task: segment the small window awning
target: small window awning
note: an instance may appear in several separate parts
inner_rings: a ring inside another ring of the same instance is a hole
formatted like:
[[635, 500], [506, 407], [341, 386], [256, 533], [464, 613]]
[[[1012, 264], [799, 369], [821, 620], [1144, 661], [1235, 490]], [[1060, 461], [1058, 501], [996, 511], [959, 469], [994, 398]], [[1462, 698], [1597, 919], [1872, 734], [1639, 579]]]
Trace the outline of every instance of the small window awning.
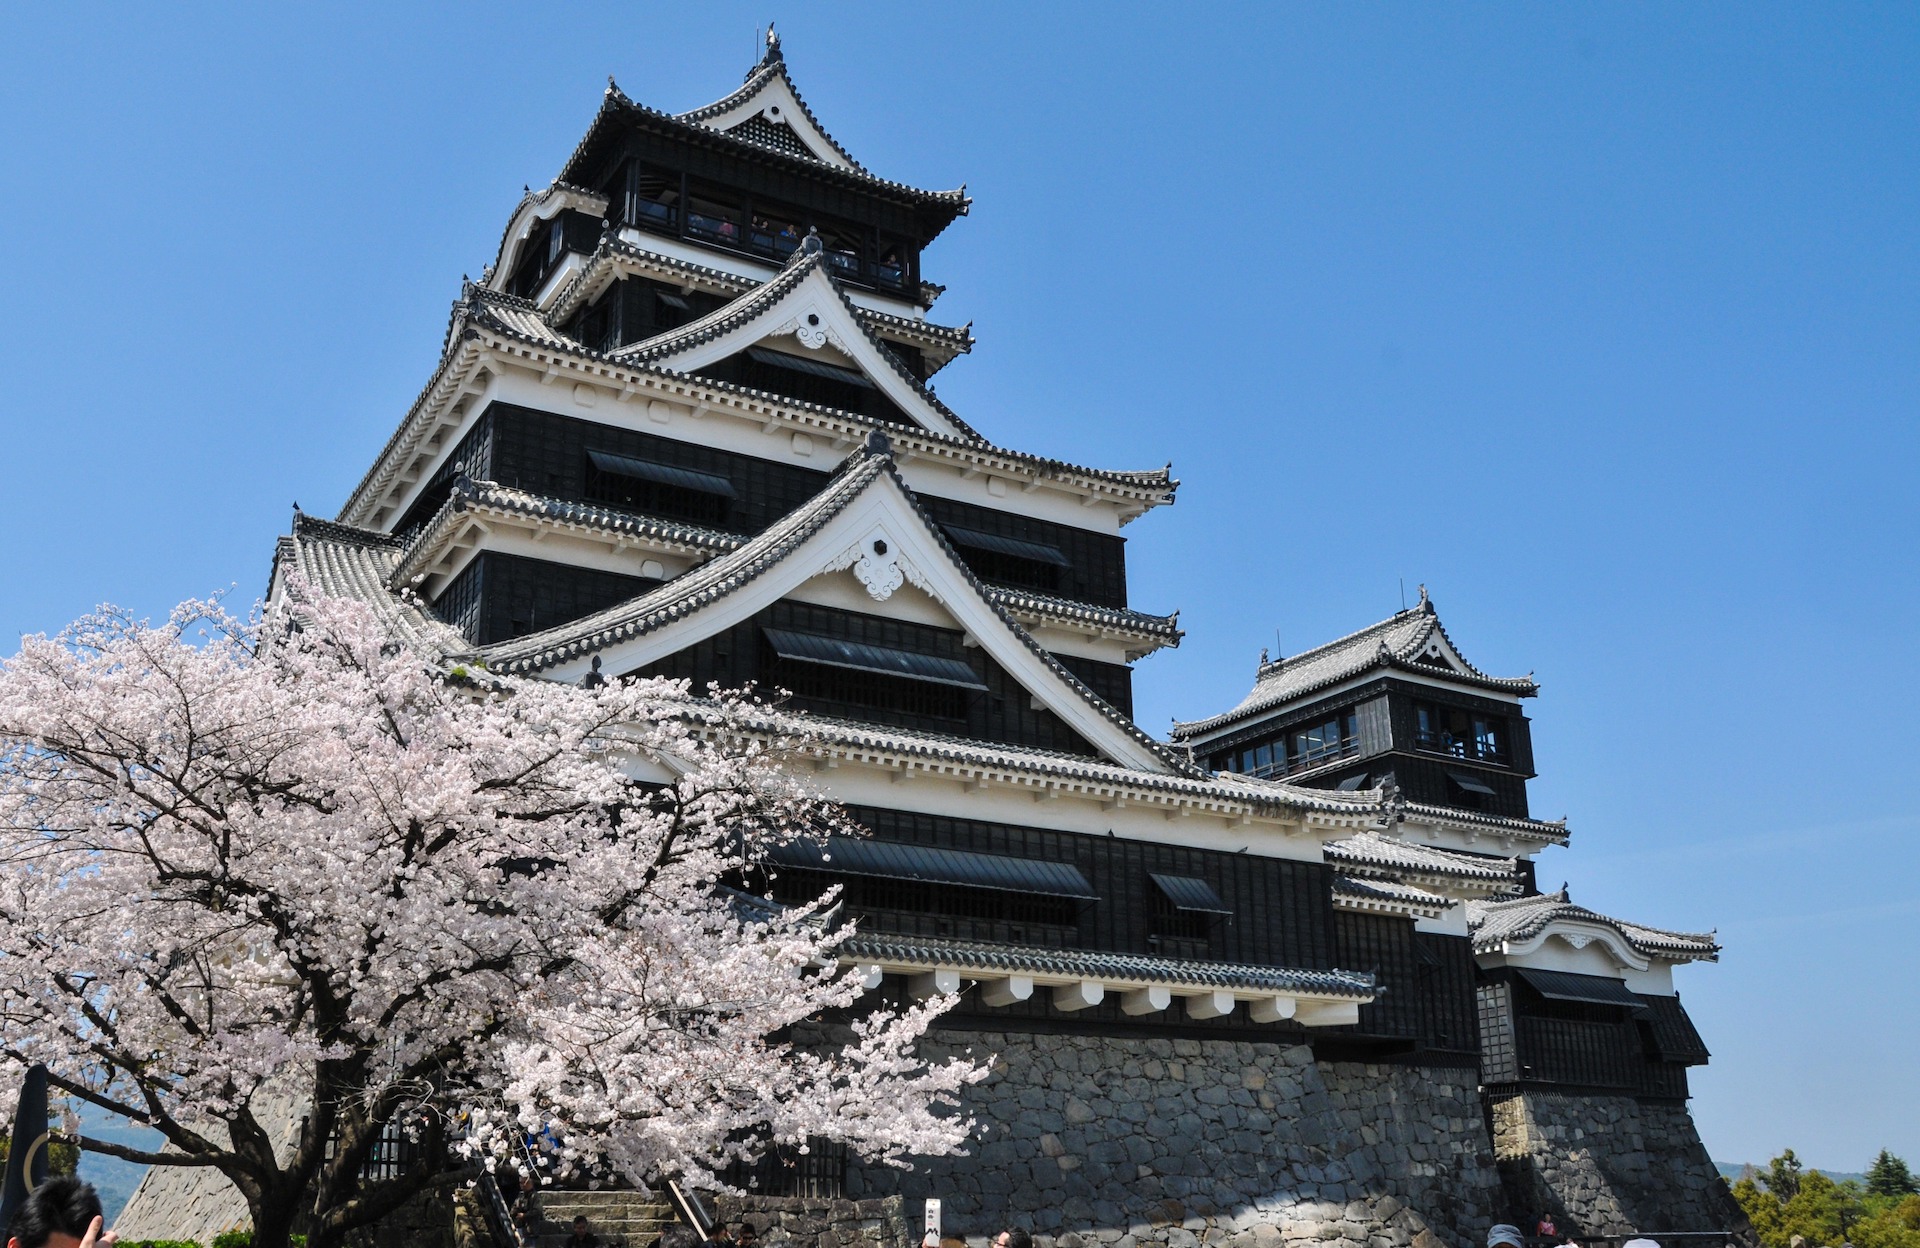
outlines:
[[867, 376], [857, 370], [761, 347], [748, 347], [746, 353], [748, 357], [760, 363], [869, 389], [877, 388]]
[[769, 850], [769, 862], [790, 868], [875, 878], [899, 879], [1088, 901], [1098, 899], [1086, 877], [1073, 865], [861, 838], [835, 836], [823, 841], [792, 841]]
[[1151, 873], [1150, 879], [1177, 911], [1231, 916], [1232, 911], [1205, 880], [1199, 878]]
[[690, 306], [687, 300], [680, 295], [661, 291], [656, 293], [656, 298], [661, 302], [681, 310], [690, 310]]
[[593, 467], [602, 472], [732, 499], [738, 495], [730, 481], [726, 476], [662, 464], [602, 451], [588, 450], [588, 458]]
[[1059, 567], [1071, 567], [1071, 562], [1059, 548], [1052, 545], [1005, 537], [957, 525], [941, 525], [943, 530], [954, 544], [971, 549], [1001, 554]]
[[1518, 976], [1547, 999], [1617, 1006], [1637, 1011], [1645, 1008], [1645, 1003], [1621, 981], [1605, 977], [1533, 968], [1516, 968]]
[[1495, 797], [1496, 791], [1482, 780], [1472, 774], [1459, 772], [1450, 769], [1445, 772], [1451, 781], [1461, 789], [1470, 792]]
[[850, 670], [869, 672], [972, 690], [983, 690], [987, 687], [969, 663], [956, 659], [862, 643], [829, 636], [767, 627], [762, 632], [779, 659]]
[[1368, 773], [1363, 773], [1356, 776], [1348, 777], [1338, 782], [1334, 787], [1338, 791], [1357, 791], [1367, 787]]

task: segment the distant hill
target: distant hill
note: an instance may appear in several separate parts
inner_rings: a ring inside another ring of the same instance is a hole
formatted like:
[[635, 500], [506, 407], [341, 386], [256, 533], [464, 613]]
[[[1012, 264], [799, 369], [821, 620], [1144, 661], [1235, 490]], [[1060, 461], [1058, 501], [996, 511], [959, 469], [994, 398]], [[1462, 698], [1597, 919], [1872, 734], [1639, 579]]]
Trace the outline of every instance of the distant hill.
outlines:
[[[1766, 1163], [1738, 1163], [1714, 1162], [1721, 1176], [1730, 1182], [1736, 1181], [1750, 1164], [1755, 1171], [1765, 1173]], [[1864, 1173], [1843, 1172], [1827, 1170], [1818, 1170], [1825, 1176], [1837, 1183], [1850, 1181], [1864, 1183], [1865, 1179]]]

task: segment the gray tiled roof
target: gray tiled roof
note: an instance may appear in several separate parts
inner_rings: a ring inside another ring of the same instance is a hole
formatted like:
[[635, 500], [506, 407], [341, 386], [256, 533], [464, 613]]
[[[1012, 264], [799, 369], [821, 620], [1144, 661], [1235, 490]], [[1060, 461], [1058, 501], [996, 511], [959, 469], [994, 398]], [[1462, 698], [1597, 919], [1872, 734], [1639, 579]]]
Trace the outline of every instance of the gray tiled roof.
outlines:
[[[407, 543], [388, 584], [397, 589], [406, 586], [457, 534], [461, 514], [481, 510], [552, 520], [556, 525], [608, 535], [628, 535], [676, 550], [710, 556], [730, 553], [752, 539], [744, 536], [662, 518], [640, 515], [592, 503], [561, 500], [493, 483], [458, 477], [445, 504]], [[1107, 607], [995, 586], [986, 586], [986, 595], [1012, 613], [1029, 615], [1046, 621], [1092, 628], [1161, 645], [1177, 646], [1182, 636], [1176, 616], [1160, 616], [1124, 608]]]
[[706, 556], [729, 553], [748, 540], [738, 535], [673, 520], [641, 515], [588, 502], [567, 501], [461, 476], [454, 481], [446, 503], [412, 536], [398, 560], [388, 584], [398, 590], [429, 565], [460, 528], [459, 517], [467, 512], [488, 511], [544, 519], [563, 527], [588, 530], [603, 535], [624, 535], [656, 543], [662, 548]]
[[1094, 980], [1116, 985], [1128, 983], [1188, 985], [1200, 989], [1220, 989], [1252, 993], [1300, 993], [1367, 1001], [1376, 994], [1373, 976], [1341, 969], [1318, 970], [1188, 960], [1088, 950], [1053, 948], [862, 933], [847, 939], [840, 947], [841, 956], [863, 961], [898, 962], [963, 970], [970, 973], [1013, 975], [1038, 974]]
[[760, 155], [847, 186], [879, 192], [894, 200], [943, 207], [963, 216], [970, 204], [964, 186], [950, 191], [928, 191], [872, 175], [857, 167], [850, 170], [791, 154], [744, 137], [716, 130], [689, 119], [634, 102], [610, 79], [599, 110], [560, 173], [561, 181], [573, 176], [580, 167], [590, 144], [603, 127], [620, 116], [643, 119], [724, 147], [747, 148]]
[[1680, 960], [1716, 960], [1720, 949], [1715, 934], [1667, 931], [1615, 919], [1571, 903], [1565, 888], [1557, 892], [1505, 901], [1468, 901], [1468, 923], [1476, 951], [1492, 953], [1508, 942], [1528, 940], [1559, 920], [1576, 920], [1611, 927], [1620, 934], [1627, 944], [1643, 955]]
[[1518, 867], [1515, 859], [1478, 856], [1400, 840], [1372, 831], [1364, 831], [1354, 836], [1326, 844], [1322, 850], [1328, 862], [1351, 868], [1374, 869], [1387, 873], [1403, 872], [1422, 876], [1483, 882], [1505, 885], [1518, 883]]
[[827, 252], [796, 252], [778, 276], [718, 309], [683, 326], [610, 352], [609, 359], [668, 363], [673, 356], [727, 334], [763, 314], [815, 272], [820, 272], [877, 355], [886, 362], [898, 379], [969, 438], [984, 442], [978, 433], [936, 397], [881, 339], [868, 327], [858, 307], [851, 302], [840, 282], [832, 275]]
[[1172, 734], [1178, 740], [1205, 733], [1280, 706], [1381, 666], [1438, 674], [1458, 682], [1527, 697], [1538, 691], [1532, 677], [1510, 678], [1493, 677], [1469, 665], [1465, 673], [1420, 663], [1416, 660], [1436, 634], [1458, 654], [1423, 589], [1420, 605], [1362, 630], [1294, 656], [1273, 660], [1260, 667], [1255, 686], [1238, 705], [1223, 713], [1196, 721], [1176, 723]]
[[881, 474], [891, 469], [890, 455], [860, 452], [851, 457], [821, 493], [730, 553], [678, 577], [647, 594], [563, 625], [487, 647], [481, 652], [490, 666], [509, 673], [531, 674], [654, 631], [732, 593], [759, 578], [836, 515]]
[[[598, 297], [599, 289], [610, 277], [636, 271], [649, 271], [715, 287], [729, 297], [739, 297], [764, 284], [742, 276], [645, 249], [616, 236], [604, 236], [582, 268], [545, 308], [544, 315], [550, 327], [564, 322], [587, 300]], [[973, 349], [971, 325], [956, 327], [887, 313], [849, 303], [868, 330], [911, 338], [942, 353], [940, 364]]]
[[748, 74], [742, 86], [725, 97], [708, 105], [675, 115], [682, 121], [701, 123], [723, 114], [763, 89], [769, 80], [776, 77], [782, 80], [817, 133], [853, 168], [862, 173], [868, 172], [825, 128], [807, 105], [787, 71], [778, 39], [769, 35], [767, 54]]
[[1106, 702], [1047, 651], [1007, 611], [962, 560], [894, 467], [891, 450], [883, 435], [874, 434], [865, 448], [851, 457], [821, 493], [733, 551], [668, 582], [652, 592], [571, 623], [482, 649], [479, 653], [494, 669], [520, 674], [534, 673], [659, 629], [737, 591], [777, 565], [884, 474], [900, 490], [912, 512], [976, 594], [985, 601], [1004, 627], [1058, 679], [1105, 719], [1177, 773], [1202, 775], [1186, 753], [1146, 735], [1130, 718]]
[[1171, 502], [1179, 484], [1168, 467], [1145, 471], [1099, 469], [1000, 447], [983, 441], [920, 428], [907, 428], [874, 418], [687, 374], [640, 362], [601, 355], [552, 330], [533, 310], [528, 301], [470, 285], [455, 308], [454, 324], [448, 336], [449, 351], [342, 510], [342, 516], [350, 515], [380, 475], [381, 467], [404, 441], [409, 424], [445, 378], [455, 351], [482, 327], [506, 337], [590, 363], [610, 364], [637, 374], [649, 374], [695, 384], [710, 391], [763, 401], [786, 411], [822, 417], [833, 424], [864, 433], [877, 430], [900, 442], [904, 450], [935, 456], [954, 456], [971, 460], [1003, 460], [1008, 466], [1044, 477], [1077, 478], [1094, 486], [1107, 485], [1151, 498], [1151, 505]]
[[[1208, 776], [1151, 772], [1089, 757], [839, 719], [763, 704], [748, 715], [746, 729], [773, 738], [816, 741], [839, 750], [859, 752], [875, 763], [915, 760], [943, 767], [1044, 777], [1087, 786], [1214, 802], [1276, 815], [1310, 812], [1354, 820], [1378, 817], [1384, 809], [1376, 793], [1353, 794], [1302, 788], [1226, 774]], [[680, 704], [680, 713], [694, 721], [712, 713], [711, 704], [691, 697]]]
[[526, 190], [521, 200], [510, 214], [496, 251], [496, 277], [503, 282], [511, 275], [502, 270], [506, 249], [511, 240], [512, 225], [529, 204], [542, 202], [550, 197], [558, 195], [598, 205], [597, 211], [604, 213], [608, 204], [606, 197], [562, 181], [557, 180], [541, 191]]
[[1551, 821], [1499, 815], [1411, 801], [1400, 801], [1396, 808], [1402, 816], [1417, 817], [1421, 822], [1448, 824], [1474, 829], [1489, 829], [1502, 835], [1510, 833], [1531, 839], [1540, 839], [1560, 844], [1568, 843], [1568, 827], [1565, 818]]
[[388, 588], [402, 550], [393, 536], [295, 513], [293, 534], [281, 539], [276, 553], [276, 570], [283, 575], [303, 577], [318, 591], [329, 596], [351, 598], [368, 604], [399, 639], [424, 654], [437, 658], [469, 649], [465, 637], [413, 600]]
[[1388, 880], [1359, 878], [1342, 873], [1334, 873], [1332, 889], [1336, 906], [1340, 906], [1343, 898], [1353, 903], [1351, 908], [1370, 909], [1383, 909], [1402, 912], [1443, 912], [1452, 904], [1449, 898], [1415, 886]]

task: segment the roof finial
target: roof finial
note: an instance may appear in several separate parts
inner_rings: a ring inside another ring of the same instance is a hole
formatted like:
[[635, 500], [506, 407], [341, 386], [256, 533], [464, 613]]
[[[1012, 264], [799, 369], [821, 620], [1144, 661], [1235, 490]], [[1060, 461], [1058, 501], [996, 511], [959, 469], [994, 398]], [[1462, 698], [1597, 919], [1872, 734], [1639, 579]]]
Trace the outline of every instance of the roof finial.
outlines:
[[1433, 608], [1426, 584], [1422, 583], [1418, 587], [1419, 596], [1418, 609], [1427, 613], [1432, 613]]
[[770, 21], [766, 34], [766, 46], [765, 59], [770, 61], [781, 60], [783, 56], [781, 49], [779, 36], [774, 29], [774, 25]]
[[865, 450], [867, 454], [891, 456], [892, 451], [890, 441], [884, 432], [877, 428], [870, 431], [865, 442]]
[[591, 664], [591, 669], [582, 679], [582, 686], [589, 689], [601, 687], [607, 685], [607, 680], [601, 670], [602, 666], [602, 657], [596, 654], [593, 658]]
[[1259, 659], [1260, 668], [1263, 669], [1269, 665], [1269, 650], [1264, 646], [1260, 653], [1260, 661]]
[[819, 234], [817, 226], [809, 225], [806, 235], [802, 240], [798, 250], [799, 254], [809, 256], [821, 253], [824, 249], [824, 242]]

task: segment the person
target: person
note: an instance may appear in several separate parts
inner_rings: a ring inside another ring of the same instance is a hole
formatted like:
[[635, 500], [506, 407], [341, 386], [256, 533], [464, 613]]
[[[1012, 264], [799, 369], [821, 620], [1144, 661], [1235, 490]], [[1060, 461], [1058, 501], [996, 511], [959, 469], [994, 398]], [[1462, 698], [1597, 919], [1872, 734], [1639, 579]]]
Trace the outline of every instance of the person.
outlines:
[[1526, 1248], [1525, 1242], [1518, 1227], [1512, 1224], [1500, 1223], [1489, 1228], [1486, 1241], [1487, 1248]]
[[730, 1231], [723, 1222], [716, 1226], [712, 1237], [705, 1241], [705, 1248], [735, 1248], [735, 1242]]
[[1535, 1230], [1535, 1235], [1542, 1238], [1557, 1239], [1559, 1234], [1554, 1218], [1550, 1212], [1542, 1212], [1537, 1219]]
[[751, 1222], [743, 1222], [734, 1236], [734, 1241], [738, 1248], [757, 1248], [758, 1242], [758, 1232]]
[[1018, 1228], [1009, 1228], [999, 1233], [994, 1242], [994, 1248], [1032, 1248], [1032, 1242], [1030, 1234], [1025, 1230]]
[[20, 1206], [8, 1231], [7, 1248], [108, 1248], [117, 1243], [116, 1233], [104, 1229], [102, 1204], [93, 1186], [73, 1176], [51, 1177], [33, 1191]]
[[600, 1248], [601, 1242], [599, 1238], [591, 1233], [588, 1220], [585, 1216], [576, 1216], [572, 1221], [570, 1234], [565, 1243], [568, 1248]]

